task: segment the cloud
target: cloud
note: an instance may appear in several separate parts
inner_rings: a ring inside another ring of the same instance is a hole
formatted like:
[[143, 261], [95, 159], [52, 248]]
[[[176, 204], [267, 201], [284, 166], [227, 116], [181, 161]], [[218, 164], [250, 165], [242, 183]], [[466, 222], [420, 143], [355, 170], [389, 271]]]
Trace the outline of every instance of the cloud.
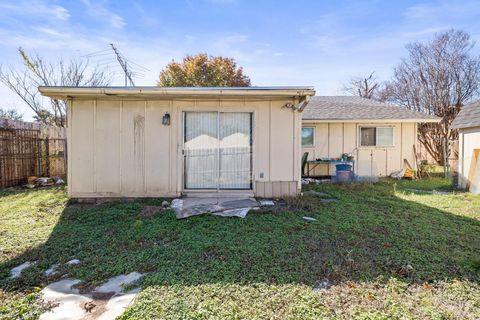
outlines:
[[57, 37], [70, 37], [70, 34], [66, 33], [60, 32], [52, 28], [44, 27], [37, 27], [34, 29], [45, 34]]
[[409, 19], [421, 19], [430, 16], [435, 9], [431, 7], [429, 7], [422, 5], [417, 5], [406, 8], [402, 15]]
[[115, 28], [119, 29], [123, 28], [126, 24], [125, 20], [119, 15], [113, 12], [106, 7], [103, 2], [97, 0], [93, 2], [89, 0], [80, 0], [88, 9], [88, 13], [93, 17], [97, 18], [98, 20], [105, 21], [111, 26]]
[[480, 12], [480, 6], [477, 0], [465, 0], [461, 2], [453, 1], [444, 1], [433, 3], [426, 3], [407, 7], [401, 14], [406, 18], [412, 20], [425, 20], [429, 21], [434, 20], [440, 20], [447, 18], [449, 20], [458, 18], [463, 19], [470, 16], [477, 16]]
[[149, 28], [156, 27], [160, 25], [159, 21], [158, 16], [154, 15], [152, 15], [146, 10], [144, 8], [141, 4], [136, 1], [133, 1], [132, 4], [138, 15], [137, 24], [141, 24]]
[[243, 34], [229, 34], [231, 35], [219, 36], [211, 40], [211, 45], [210, 49], [206, 48], [205, 50], [212, 51], [209, 53], [223, 55], [233, 57], [238, 60], [248, 61], [252, 59], [250, 54], [243, 51], [238, 48], [244, 47], [245, 49], [246, 45], [242, 46], [248, 40], [248, 36]]
[[408, 39], [417, 39], [427, 37], [429, 37], [434, 34], [437, 33], [451, 29], [451, 27], [449, 26], [439, 26], [437, 27], [428, 27], [426, 28], [413, 31], [406, 31], [400, 32], [400, 34], [403, 38]]
[[62, 20], [67, 20], [70, 16], [70, 14], [68, 10], [63, 7], [57, 5], [52, 7], [51, 8], [51, 12], [57, 19]]
[[69, 19], [71, 15], [67, 9], [61, 6], [57, 5], [48, 5], [40, 1], [18, 1], [14, 2], [10, 2], [0, 3], [0, 11], [4, 11], [5, 13], [10, 14], [33, 17], [42, 17], [47, 19], [50, 17], [57, 20], [62, 20], [64, 21]]

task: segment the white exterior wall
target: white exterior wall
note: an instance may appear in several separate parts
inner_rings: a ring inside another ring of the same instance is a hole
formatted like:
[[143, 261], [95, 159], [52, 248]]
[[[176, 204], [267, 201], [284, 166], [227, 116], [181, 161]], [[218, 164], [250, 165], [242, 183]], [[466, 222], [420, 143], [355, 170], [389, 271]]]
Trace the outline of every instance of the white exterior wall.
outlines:
[[[315, 127], [315, 139], [313, 147], [302, 147], [302, 153], [309, 152], [308, 160], [311, 160], [324, 157], [333, 158], [341, 157], [342, 153], [347, 153], [354, 156], [355, 160], [355, 174], [362, 176], [387, 176], [394, 171], [399, 170], [403, 168], [403, 159], [407, 159], [411, 166], [416, 167], [414, 151], [413, 147], [417, 139], [417, 127], [416, 123], [391, 123], [345, 122], [315, 123], [308, 121], [304, 121], [301, 126], [305, 128], [310, 127]], [[390, 127], [394, 127], [394, 146], [384, 147], [360, 147], [360, 135], [359, 131], [361, 126]], [[310, 174], [319, 175], [335, 174], [335, 166], [331, 165], [328, 172], [328, 166], [325, 164], [321, 164]]]
[[[183, 191], [183, 130], [182, 117], [183, 111], [232, 111], [253, 113], [253, 189], [256, 195], [262, 197], [277, 197], [288, 194], [296, 194], [300, 187], [300, 158], [301, 150], [300, 135], [301, 121], [298, 112], [283, 108], [286, 102], [294, 103], [293, 98], [249, 98], [243, 99], [153, 99], [77, 98], [69, 100], [68, 117], [68, 132], [69, 196], [76, 198], [115, 197], [170, 197], [179, 196]], [[162, 125], [162, 118], [167, 111], [171, 116], [171, 122], [169, 126]]]
[[463, 189], [469, 188], [472, 193], [479, 194], [480, 192], [480, 163], [477, 163], [477, 167], [472, 167], [472, 163], [474, 162], [474, 149], [480, 149], [480, 127], [473, 127], [475, 128], [461, 129], [459, 131], [459, 151], [458, 174], [458, 186]]

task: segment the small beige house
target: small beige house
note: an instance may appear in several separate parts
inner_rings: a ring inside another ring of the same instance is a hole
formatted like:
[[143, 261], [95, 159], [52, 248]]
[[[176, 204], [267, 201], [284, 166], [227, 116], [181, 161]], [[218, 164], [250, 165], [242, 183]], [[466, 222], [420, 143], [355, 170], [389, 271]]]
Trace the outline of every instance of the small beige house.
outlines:
[[[416, 160], [414, 147], [417, 143], [417, 124], [425, 122], [438, 122], [439, 118], [422, 113], [364, 98], [352, 96], [316, 96], [311, 99], [302, 115], [302, 152], [308, 152], [308, 159], [338, 158], [345, 153], [353, 157], [354, 161], [354, 173], [359, 176], [371, 176], [382, 177], [404, 168], [405, 159], [414, 168], [416, 168]], [[330, 175], [335, 172], [335, 168], [328, 164], [314, 166], [310, 175], [319, 176]]]
[[311, 87], [189, 88], [132, 87], [40, 87], [39, 91], [46, 96], [68, 100], [68, 168], [69, 196], [74, 198], [97, 197], [175, 197], [188, 192], [218, 191], [251, 193], [259, 197], [273, 197], [296, 194], [300, 190], [301, 172], [301, 114], [309, 99], [316, 91]]
[[480, 150], [480, 100], [466, 105], [463, 107], [455, 119], [452, 124], [452, 129], [459, 129], [459, 149], [458, 170], [458, 187], [462, 189], [466, 189], [476, 194], [480, 194], [480, 162], [479, 158]]
[[[175, 197], [182, 194], [199, 192], [247, 193], [259, 197], [275, 197], [297, 194], [301, 187], [302, 155], [308, 151], [310, 159], [340, 157], [344, 152], [355, 158], [355, 174], [362, 176], [385, 176], [403, 167], [404, 158], [415, 167], [414, 145], [417, 139], [417, 123], [439, 120], [424, 114], [357, 97], [313, 97], [316, 91], [311, 87], [188, 88], [134, 87], [39, 87], [40, 92], [45, 96], [68, 100], [68, 168], [69, 196], [76, 198], [119, 197]], [[335, 174], [335, 168], [317, 166], [315, 175]]]

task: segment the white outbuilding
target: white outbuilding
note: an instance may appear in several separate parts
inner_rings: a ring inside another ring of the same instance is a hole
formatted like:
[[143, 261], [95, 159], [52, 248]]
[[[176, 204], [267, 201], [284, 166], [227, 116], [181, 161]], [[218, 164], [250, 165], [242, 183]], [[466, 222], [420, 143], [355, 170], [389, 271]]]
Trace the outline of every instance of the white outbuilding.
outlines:
[[458, 173], [458, 186], [459, 188], [468, 190], [475, 194], [480, 194], [480, 164], [478, 159], [480, 152], [480, 101], [478, 101], [465, 105], [452, 123], [452, 128], [459, 130], [459, 150]]

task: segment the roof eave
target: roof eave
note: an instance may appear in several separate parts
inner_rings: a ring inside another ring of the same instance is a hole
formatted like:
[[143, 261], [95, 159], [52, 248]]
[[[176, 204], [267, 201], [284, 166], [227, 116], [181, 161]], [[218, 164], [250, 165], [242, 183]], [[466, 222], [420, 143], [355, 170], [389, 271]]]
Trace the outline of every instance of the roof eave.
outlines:
[[451, 128], [453, 129], [462, 130], [475, 128], [479, 128], [480, 126], [480, 124], [470, 124], [468, 125], [458, 125], [456, 126], [452, 125]]
[[153, 97], [162, 98], [212, 96], [269, 96], [292, 97], [303, 97], [315, 95], [315, 90], [311, 87], [256, 87], [234, 88], [224, 87], [226, 88], [183, 88], [177, 87], [173, 88], [151, 87], [104, 87], [100, 88], [86, 87], [39, 87], [38, 89], [42, 95], [53, 98], [61, 99], [95, 97]]
[[401, 123], [399, 122], [408, 123], [437, 123], [441, 121], [440, 117], [439, 119], [429, 119], [431, 118], [426, 119], [418, 118], [398, 119], [310, 119], [312, 118], [307, 119], [303, 118], [301, 122], [310, 123], [366, 123], [364, 122], [373, 123]]

